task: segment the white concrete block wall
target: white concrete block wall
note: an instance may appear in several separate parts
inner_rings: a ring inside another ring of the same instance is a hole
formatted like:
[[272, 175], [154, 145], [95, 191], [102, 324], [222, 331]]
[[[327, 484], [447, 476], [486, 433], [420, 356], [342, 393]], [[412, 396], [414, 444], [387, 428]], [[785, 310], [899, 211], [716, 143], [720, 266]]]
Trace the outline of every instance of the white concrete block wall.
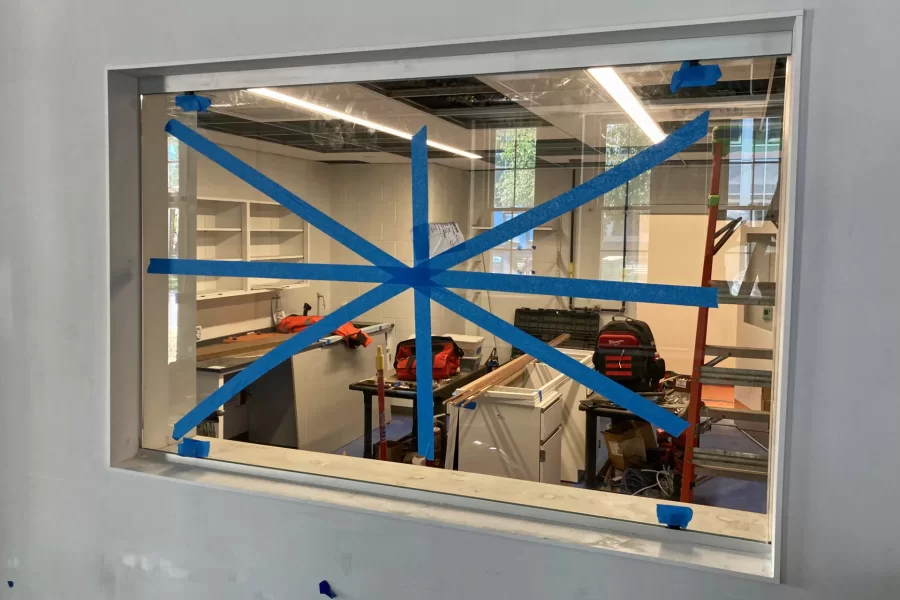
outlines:
[[[257, 169], [326, 214], [330, 214], [333, 208], [331, 200], [332, 186], [329, 176], [330, 166], [321, 163], [283, 154], [292, 152], [290, 148], [231, 136], [219, 133], [204, 131], [205, 135], [251, 166]], [[228, 335], [271, 325], [271, 294], [259, 294], [206, 300], [197, 304], [197, 323], [202, 327], [204, 339]], [[201, 197], [214, 197], [257, 200], [266, 198], [263, 194], [202, 156], [197, 157], [197, 195]], [[330, 282], [312, 281], [310, 287], [281, 291], [281, 305], [287, 314], [302, 314], [304, 303], [310, 303], [315, 314], [318, 294], [323, 294], [327, 311], [334, 307]], [[331, 261], [331, 239], [317, 229], [306, 224], [304, 234], [308, 239], [307, 262], [327, 263]]]
[[[413, 258], [411, 232], [412, 224], [410, 167], [408, 163], [396, 164], [342, 165], [327, 166], [327, 175], [332, 184], [332, 210], [335, 218], [392, 256], [412, 266]], [[457, 222], [463, 231], [468, 231], [469, 172], [434, 164], [429, 164], [429, 218], [431, 222]], [[414, 303], [412, 291], [408, 290], [364, 314], [361, 318], [369, 320], [389, 320], [395, 324], [394, 337], [399, 341], [414, 333]], [[432, 329], [433, 333], [464, 332], [463, 319], [432, 302]], [[332, 291], [337, 305], [344, 304], [376, 286], [372, 284], [333, 282]], [[365, 260], [335, 241], [331, 241], [331, 258], [334, 263], [349, 264], [369, 264]]]

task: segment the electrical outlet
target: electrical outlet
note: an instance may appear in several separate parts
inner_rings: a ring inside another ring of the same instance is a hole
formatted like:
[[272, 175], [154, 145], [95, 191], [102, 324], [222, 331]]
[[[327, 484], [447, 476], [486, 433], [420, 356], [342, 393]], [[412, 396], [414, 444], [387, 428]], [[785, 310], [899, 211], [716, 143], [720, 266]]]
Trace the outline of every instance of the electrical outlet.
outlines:
[[201, 326], [196, 326], [196, 341], [201, 341], [202, 337], [202, 330]]

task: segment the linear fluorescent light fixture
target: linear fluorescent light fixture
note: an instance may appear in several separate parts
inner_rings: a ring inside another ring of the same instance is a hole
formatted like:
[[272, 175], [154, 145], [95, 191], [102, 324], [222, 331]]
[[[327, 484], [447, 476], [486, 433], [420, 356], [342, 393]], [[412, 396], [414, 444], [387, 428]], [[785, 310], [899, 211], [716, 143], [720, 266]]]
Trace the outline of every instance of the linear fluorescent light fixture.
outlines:
[[[412, 139], [413, 135], [390, 127], [303, 100], [266, 88], [247, 89], [248, 92], [313, 112], [349, 122], [408, 140]], [[429, 139], [427, 145], [434, 148], [452, 153], [470, 159], [482, 159], [479, 155], [436, 142]]]
[[613, 68], [604, 67], [588, 69], [588, 73], [603, 86], [616, 102], [642, 130], [649, 138], [655, 144], [665, 139], [666, 135], [646, 111], [632, 91], [622, 80]]

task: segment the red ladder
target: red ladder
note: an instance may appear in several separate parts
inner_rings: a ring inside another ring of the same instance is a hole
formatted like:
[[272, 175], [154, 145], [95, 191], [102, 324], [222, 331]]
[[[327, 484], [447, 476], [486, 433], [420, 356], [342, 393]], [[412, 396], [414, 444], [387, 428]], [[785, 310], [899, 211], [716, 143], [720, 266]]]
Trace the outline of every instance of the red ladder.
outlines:
[[[730, 127], [714, 127], [712, 134], [713, 146], [713, 155], [710, 194], [708, 200], [708, 218], [703, 265], [701, 279], [701, 287], [713, 287], [711, 281], [714, 256], [735, 232], [742, 219], [737, 217], [717, 231], [716, 226], [718, 220], [722, 167], [723, 159], [726, 154], [729, 140]], [[700, 422], [702, 399], [701, 369], [704, 365], [709, 309], [701, 306], [698, 311], [698, 315], [693, 362], [688, 415], [689, 426], [686, 432], [686, 438], [680, 501], [691, 502], [693, 498], [694, 474], [694, 449], [698, 442], [698, 427]]]

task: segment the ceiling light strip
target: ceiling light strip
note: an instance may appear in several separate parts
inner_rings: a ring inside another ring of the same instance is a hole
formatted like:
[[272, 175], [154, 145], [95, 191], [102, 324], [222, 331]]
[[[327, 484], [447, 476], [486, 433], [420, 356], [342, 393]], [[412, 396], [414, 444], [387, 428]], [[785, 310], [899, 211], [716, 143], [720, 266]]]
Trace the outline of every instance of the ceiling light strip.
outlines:
[[[355, 124], [408, 140], [412, 139], [413, 135], [387, 126], [319, 105], [267, 88], [253, 88], [247, 90], [248, 92], [313, 112]], [[471, 159], [482, 159], [479, 155], [430, 140], [427, 140], [428, 146]]]
[[588, 73], [599, 83], [600, 83], [615, 101], [641, 129], [655, 145], [664, 139], [666, 135], [647, 112], [632, 91], [623, 81], [612, 67], [588, 69]]

